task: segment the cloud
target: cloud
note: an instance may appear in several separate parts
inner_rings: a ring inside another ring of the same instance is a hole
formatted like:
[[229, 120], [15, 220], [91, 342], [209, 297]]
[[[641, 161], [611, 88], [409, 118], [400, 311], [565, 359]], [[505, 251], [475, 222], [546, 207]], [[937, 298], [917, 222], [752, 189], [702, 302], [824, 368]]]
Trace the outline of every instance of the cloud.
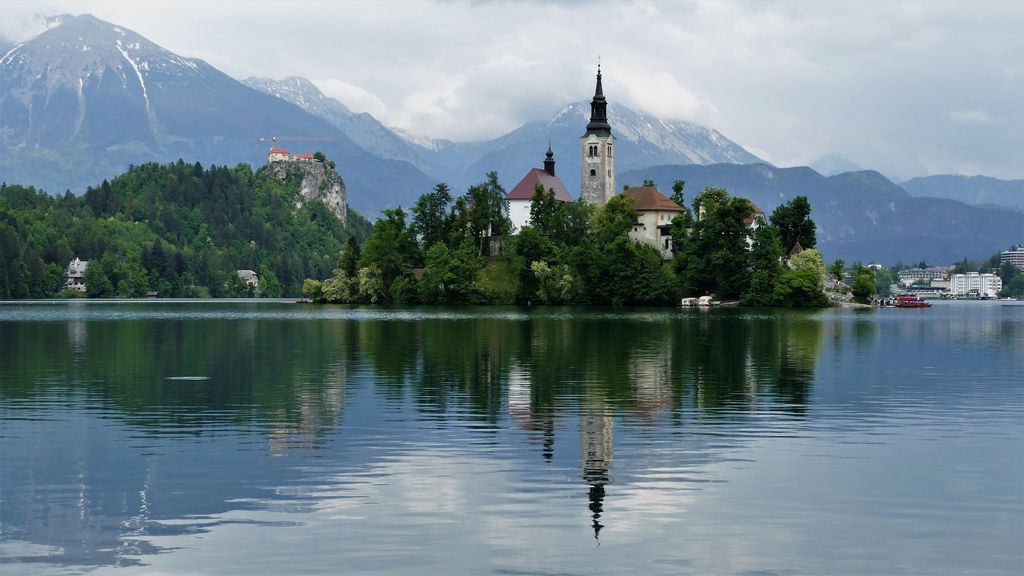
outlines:
[[601, 53], [609, 99], [664, 117], [700, 121], [783, 165], [804, 162], [831, 153], [857, 159], [863, 166], [904, 178], [922, 170], [952, 171], [967, 165], [997, 177], [1024, 177], [1019, 151], [1024, 149], [1024, 73], [1019, 56], [1024, 50], [1019, 24], [1024, 18], [1024, 2], [996, 0], [974, 5], [942, 0], [923, 3], [775, 0], [693, 0], [684, 3], [632, 2], [308, 2], [249, 2], [230, 0], [206, 2], [200, 19], [190, 7], [166, 0], [132, 3], [109, 0], [7, 0], [0, 23], [0, 34], [17, 42], [39, 32], [44, 24], [35, 15], [88, 12], [132, 29], [184, 56], [198, 56], [235, 77], [300, 75], [311, 79], [349, 106], [416, 133], [452, 139], [492, 138], [531, 120], [545, 119], [566, 104], [590, 98], [597, 55]]
[[960, 109], [952, 111], [947, 114], [947, 118], [954, 123], [961, 124], [991, 124], [994, 120], [985, 110], [975, 109]]
[[380, 98], [361, 87], [341, 79], [335, 78], [327, 78], [325, 79], [310, 79], [325, 95], [336, 98], [353, 112], [360, 113], [368, 113], [378, 119], [385, 120], [388, 116], [388, 107]]

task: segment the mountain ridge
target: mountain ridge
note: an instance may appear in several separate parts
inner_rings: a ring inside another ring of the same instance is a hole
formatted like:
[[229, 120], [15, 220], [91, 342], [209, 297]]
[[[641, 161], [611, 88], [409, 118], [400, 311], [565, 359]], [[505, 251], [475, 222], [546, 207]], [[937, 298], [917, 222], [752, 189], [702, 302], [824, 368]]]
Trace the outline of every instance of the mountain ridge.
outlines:
[[827, 177], [808, 167], [779, 168], [763, 164], [740, 165], [717, 164], [713, 165], [666, 165], [626, 172], [620, 175], [620, 183], [640, 184], [645, 179], [653, 180], [664, 191], [676, 180], [686, 181], [685, 195], [689, 201], [706, 186], [722, 186], [732, 194], [749, 198], [770, 215], [774, 208], [798, 195], [807, 196], [813, 209], [811, 216], [818, 225], [818, 243], [824, 256], [830, 260], [840, 258], [848, 261], [893, 263], [922, 261], [947, 263], [964, 258], [982, 259], [1019, 241], [1024, 230], [1024, 215], [1012, 211], [969, 206], [955, 200], [915, 197], [877, 171], [849, 172]]

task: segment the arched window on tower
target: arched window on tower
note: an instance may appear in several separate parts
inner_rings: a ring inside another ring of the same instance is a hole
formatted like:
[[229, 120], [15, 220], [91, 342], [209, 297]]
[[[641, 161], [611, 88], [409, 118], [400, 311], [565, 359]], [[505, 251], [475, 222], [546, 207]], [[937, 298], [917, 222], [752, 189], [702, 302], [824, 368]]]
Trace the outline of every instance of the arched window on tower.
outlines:
[[596, 171], [595, 169], [591, 169], [590, 172], [590, 176], [596, 176]]

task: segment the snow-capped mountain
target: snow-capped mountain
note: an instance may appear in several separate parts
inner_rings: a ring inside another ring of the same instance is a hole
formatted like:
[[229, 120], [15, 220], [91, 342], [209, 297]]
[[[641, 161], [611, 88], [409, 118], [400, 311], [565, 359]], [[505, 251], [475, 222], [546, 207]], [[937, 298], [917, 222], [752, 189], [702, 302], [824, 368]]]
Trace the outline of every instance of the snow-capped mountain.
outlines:
[[[368, 114], [352, 114], [336, 99], [325, 96], [313, 83], [301, 78], [291, 77], [279, 81], [252, 77], [242, 82], [268, 94], [275, 95], [327, 120], [368, 150], [380, 156], [409, 162], [436, 178], [447, 182], [459, 189], [481, 180], [489, 170], [497, 170], [502, 179], [511, 185], [531, 168], [539, 166], [548, 143], [552, 144], [559, 166], [559, 174], [570, 190], [578, 190], [580, 163], [579, 138], [589, 119], [589, 104], [583, 103], [571, 104], [556, 112], [550, 120], [530, 122], [506, 134], [490, 140], [477, 142], [455, 142], [431, 138], [386, 126]], [[608, 108], [610, 124], [618, 142], [617, 169], [626, 170], [664, 164], [755, 163], [759, 159], [715, 130], [689, 122], [665, 120], [612, 103]]]
[[132, 31], [87, 15], [76, 16], [5, 52], [0, 61], [0, 180], [35, 185], [57, 193], [69, 188], [79, 191], [122, 172], [131, 164], [182, 160], [221, 164], [249, 163], [259, 167], [266, 160], [267, 144], [259, 138], [284, 134], [315, 138], [293, 144], [302, 151], [318, 148], [335, 161], [348, 186], [350, 204], [369, 215], [386, 206], [402, 203], [408, 190], [428, 190], [434, 181], [409, 163], [382, 158], [365, 150], [324, 119], [283, 100], [246, 86], [199, 59], [182, 57], [164, 49]]
[[353, 113], [337, 99], [325, 95], [310, 81], [304, 78], [291, 76], [280, 80], [265, 78], [248, 78], [241, 81], [246, 85], [289, 102], [327, 121], [365, 149], [381, 157], [408, 162], [438, 179], [444, 179], [445, 170], [432, 161], [432, 153], [438, 149], [429, 138], [421, 138], [417, 141], [396, 130], [384, 125], [368, 113]]
[[337, 125], [354, 114], [339, 100], [325, 95], [310, 81], [304, 78], [295, 76], [290, 76], [280, 80], [274, 80], [269, 78], [253, 77], [241, 80], [243, 84], [295, 104], [308, 112], [325, 119]]

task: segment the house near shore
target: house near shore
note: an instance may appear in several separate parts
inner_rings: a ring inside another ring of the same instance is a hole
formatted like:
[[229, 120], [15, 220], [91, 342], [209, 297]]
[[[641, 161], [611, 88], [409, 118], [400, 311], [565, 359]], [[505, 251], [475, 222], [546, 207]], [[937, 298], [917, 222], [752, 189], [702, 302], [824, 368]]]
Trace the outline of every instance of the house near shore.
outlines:
[[257, 273], [252, 270], [244, 269], [246, 270], [236, 270], [236, 273], [241, 280], [249, 286], [255, 289], [259, 289], [259, 278]]
[[673, 257], [671, 231], [673, 218], [684, 212], [683, 208], [652, 186], [629, 187], [621, 194], [632, 201], [633, 207], [638, 213], [637, 219], [629, 233], [630, 238], [637, 242], [647, 244], [657, 249], [664, 259], [669, 259]]
[[85, 274], [90, 261], [83, 261], [76, 257], [69, 264], [65, 270], [65, 280], [64, 289], [84, 293], [86, 292]]
[[520, 231], [523, 227], [530, 224], [530, 214], [531, 202], [539, 187], [545, 192], [553, 191], [555, 199], [561, 202], [574, 202], [572, 198], [564, 184], [555, 174], [555, 162], [553, 153], [549, 145], [543, 165], [543, 169], [532, 168], [505, 197], [508, 207], [508, 214], [513, 226], [513, 233]]

